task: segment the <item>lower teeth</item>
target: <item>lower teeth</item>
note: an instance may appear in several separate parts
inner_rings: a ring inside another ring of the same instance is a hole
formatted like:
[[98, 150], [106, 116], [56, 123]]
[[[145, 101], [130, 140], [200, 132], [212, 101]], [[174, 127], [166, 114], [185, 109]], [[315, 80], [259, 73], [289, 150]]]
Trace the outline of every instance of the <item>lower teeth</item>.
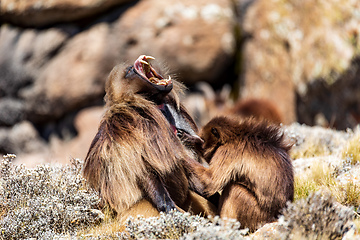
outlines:
[[152, 83], [159, 85], [167, 85], [169, 83], [169, 79], [163, 79], [161, 80], [155, 77], [151, 77], [150, 79], [149, 77], [149, 81]]
[[158, 83], [159, 79], [155, 78], [156, 77], [152, 77], [148, 80], [153, 83]]

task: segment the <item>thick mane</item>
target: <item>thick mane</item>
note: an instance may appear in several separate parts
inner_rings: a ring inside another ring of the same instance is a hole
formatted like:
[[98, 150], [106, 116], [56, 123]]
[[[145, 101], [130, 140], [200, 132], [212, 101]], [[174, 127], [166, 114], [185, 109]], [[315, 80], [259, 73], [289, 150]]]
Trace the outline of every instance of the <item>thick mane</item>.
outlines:
[[292, 144], [286, 141], [283, 133], [280, 127], [276, 125], [272, 124], [267, 121], [260, 121], [253, 118], [249, 118], [245, 119], [233, 117], [226, 117], [224, 116], [215, 118], [208, 123], [209, 126], [219, 127], [223, 131], [223, 135], [226, 135], [226, 140], [228, 143], [232, 141], [238, 141], [239, 138], [253, 146], [256, 146], [280, 148], [287, 151], [292, 147]]
[[269, 122], [265, 121], [256, 121], [253, 119], [246, 119], [238, 124], [238, 136], [243, 138], [245, 142], [246, 141], [252, 143], [256, 146], [261, 146], [265, 148], [282, 149], [287, 152], [292, 146], [292, 144], [286, 141], [285, 137], [283, 132], [279, 126], [273, 124], [269, 124]]
[[[134, 95], [130, 98], [124, 99], [121, 103], [110, 106], [99, 128], [99, 132], [92, 144], [90, 150], [86, 159], [84, 172], [88, 179], [93, 179], [90, 176], [94, 174], [100, 178], [104, 182], [89, 182], [99, 190], [102, 198], [120, 212], [129, 207], [127, 203], [133, 203], [138, 201], [143, 195], [137, 191], [133, 195], [134, 189], [139, 189], [136, 185], [144, 181], [143, 177], [147, 175], [148, 167], [151, 166], [152, 170], [164, 177], [177, 168], [186, 154], [183, 147], [172, 131], [168, 123], [155, 104], [139, 96]], [[103, 171], [108, 172], [111, 177], [106, 178], [99, 176], [99, 171]], [[174, 155], [174, 147], [177, 148], [178, 154]], [[89, 159], [93, 160], [89, 165]], [[124, 198], [124, 202], [119, 200]]]

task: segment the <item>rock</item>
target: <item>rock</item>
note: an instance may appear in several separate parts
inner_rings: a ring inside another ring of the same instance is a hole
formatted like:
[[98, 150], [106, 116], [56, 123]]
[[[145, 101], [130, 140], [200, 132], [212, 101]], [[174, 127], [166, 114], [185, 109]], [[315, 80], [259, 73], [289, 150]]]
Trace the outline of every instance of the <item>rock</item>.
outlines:
[[338, 131], [331, 129], [323, 128], [318, 126], [312, 127], [306, 125], [302, 125], [297, 123], [294, 123], [288, 126], [284, 126], [284, 130], [285, 134], [289, 137], [294, 144], [291, 151], [294, 152], [303, 152], [307, 150], [311, 151], [318, 148], [322, 151], [320, 152], [316, 152], [317, 155], [334, 155], [339, 157], [346, 143], [350, 140], [354, 133], [350, 132]]
[[131, 1], [132, 0], [84, 0], [80, 1], [62, 0], [54, 0], [50, 1], [44, 0], [28, 0], [24, 1], [2, 0], [0, 12], [2, 16], [2, 20], [15, 24], [25, 26], [39, 27], [46, 26], [56, 23], [70, 22], [97, 15], [115, 6]]
[[263, 226], [251, 235], [251, 239], [257, 240], [266, 239], [278, 239], [281, 234], [281, 232], [279, 228], [280, 224], [278, 222], [274, 222], [272, 223], [268, 223]]
[[0, 98], [0, 113], [1, 111], [0, 118], [0, 126], [11, 126], [24, 119], [24, 105], [21, 101], [9, 98]]
[[76, 116], [74, 122], [75, 127], [78, 133], [77, 136], [70, 140], [66, 141], [62, 141], [54, 136], [51, 138], [50, 145], [52, 156], [48, 161], [61, 162], [66, 162], [72, 157], [80, 158], [81, 159], [85, 159], [87, 153], [91, 143], [95, 136], [98, 130], [99, 125], [102, 117], [104, 113], [104, 107], [90, 107], [92, 108], [87, 108], [79, 112]]
[[203, 127], [204, 125], [214, 117], [218, 115], [229, 115], [229, 110], [233, 105], [229, 95], [231, 90], [229, 85], [224, 85], [221, 91], [215, 91], [208, 83], [204, 82], [198, 82], [195, 87], [196, 92], [188, 92], [185, 97], [181, 100], [191, 116], [192, 116], [196, 123], [199, 128]]
[[[0, 116], [0, 125], [11, 126], [24, 120], [34, 123], [45, 141], [62, 129], [69, 129], [73, 126], [55, 126], [66, 123], [65, 119], [72, 119], [72, 115], [82, 108], [103, 102], [105, 80], [114, 65], [123, 62], [131, 63], [141, 54], [152, 55], [164, 62], [177, 74], [179, 80], [188, 83], [204, 80], [211, 82], [216, 81], [232, 61], [235, 50], [235, 38], [233, 32], [235, 23], [232, 5], [228, 0], [194, 1], [187, 0], [180, 3], [174, 0], [165, 2], [158, 0], [140, 1], [135, 4], [117, 7], [107, 14], [100, 15], [105, 6], [116, 5], [124, 1], [96, 1], [104, 7], [93, 12], [95, 1], [87, 1], [79, 3], [73, 3], [65, 0], [46, 2], [40, 1], [14, 2], [7, 0], [1, 4], [3, 16], [14, 24], [26, 24], [30, 26], [46, 26], [42, 28], [21, 28], [5, 24], [0, 27], [0, 98], [0, 111], [8, 113]], [[78, 23], [60, 24], [47, 28], [48, 24], [65, 22], [83, 19], [82, 24]], [[15, 146], [9, 146], [3, 149], [18, 152], [19, 149]], [[96, 14], [92, 18], [84, 19], [87, 14]], [[35, 9], [38, 15], [32, 18]]]
[[189, 0], [181, 2], [171, 1], [150, 0], [141, 2], [116, 9], [107, 16], [97, 18], [84, 29], [80, 28], [75, 25], [63, 25], [41, 30], [29, 29], [24, 30], [6, 25], [1, 27], [2, 31], [0, 49], [0, 72], [4, 73], [0, 78], [0, 94], [21, 100], [24, 104], [26, 119], [37, 124], [41, 124], [61, 118], [66, 114], [101, 101], [104, 94], [104, 85], [107, 75], [116, 63], [124, 62], [131, 63], [141, 54], [149, 54], [167, 62], [168, 67], [178, 74], [180, 80], [187, 83], [203, 80], [215, 81], [228, 66], [232, 59], [235, 50], [234, 45], [235, 40], [233, 35], [234, 17], [230, 2], [226, 0], [198, 1], [194, 3]]
[[347, 185], [345, 184], [353, 184], [354, 186], [358, 186], [360, 183], [360, 165], [355, 165], [357, 166], [351, 166], [345, 171], [341, 172], [339, 176], [337, 176], [337, 180], [342, 184], [345, 186]]
[[[358, 86], [355, 80], [348, 82], [344, 81], [344, 77], [338, 77], [342, 74], [349, 76], [348, 72], [355, 73], [353, 79], [358, 79], [360, 66], [351, 62], [357, 56], [360, 45], [358, 28], [360, 21], [355, 10], [359, 8], [359, 3], [355, 1], [328, 1], [317, 4], [307, 1], [280, 3], [276, 1], [259, 0], [255, 1], [241, 0], [237, 3], [240, 14], [243, 40], [243, 63], [244, 73], [241, 77], [240, 81], [243, 87], [240, 91], [240, 95], [246, 97], [262, 97], [275, 100], [286, 117], [286, 122], [290, 123], [298, 119], [301, 123], [315, 124], [314, 119], [318, 113], [323, 112], [329, 124], [336, 119], [336, 125], [330, 125], [343, 129], [354, 126], [349, 121], [353, 106], [360, 103], [359, 92], [353, 89]], [[322, 85], [332, 86], [329, 95], [326, 87], [321, 87], [314, 91], [313, 85], [318, 82]], [[360, 116], [360, 109], [355, 109], [356, 116]], [[349, 93], [353, 100], [348, 104]], [[347, 85], [345, 86], [339, 89], [339, 85]], [[345, 110], [340, 109], [345, 105]]]
[[[326, 78], [319, 78], [306, 85], [307, 91], [303, 94], [298, 96], [298, 104], [297, 109], [298, 121], [310, 125], [320, 125], [326, 127], [330, 127], [342, 130], [349, 128], [355, 128], [360, 122], [360, 83], [359, 79], [360, 73], [360, 56], [356, 56], [352, 61], [348, 69], [338, 76], [336, 78], [335, 82], [331, 84], [327, 83]], [[322, 123], [318, 121], [319, 117], [324, 119]]]
[[91, 143], [97, 132], [99, 124], [104, 112], [104, 108], [100, 106], [87, 108], [77, 113], [74, 120], [74, 124], [78, 134], [73, 139], [60, 139], [57, 135], [53, 134], [49, 136], [49, 141], [46, 145], [45, 141], [40, 138], [37, 132], [29, 122], [23, 122], [11, 128], [0, 128], [0, 153], [16, 153], [17, 155], [16, 164], [24, 164], [28, 167], [35, 167], [36, 165], [49, 163], [54, 164], [69, 164], [70, 159], [73, 158], [85, 159], [87, 153]]
[[[6, 108], [7, 112], [11, 111], [11, 113], [0, 117], [0, 125], [12, 125], [19, 121], [32, 115], [32, 109], [26, 106], [28, 99], [21, 96], [21, 92], [31, 87], [37, 81], [38, 75], [47, 64], [52, 59], [54, 55], [62, 46], [69, 35], [61, 29], [50, 29], [46, 31], [42, 31], [31, 29], [24, 30], [7, 25], [3, 25], [0, 30], [0, 92], [0, 97], [5, 97], [0, 104], [2, 109]], [[4, 117], [8, 119], [4, 122]], [[40, 106], [33, 106], [37, 108]]]
[[107, 74], [113, 66], [108, 59], [107, 38], [110, 33], [108, 25], [102, 23], [95, 26], [74, 36], [59, 52], [48, 64], [41, 69], [36, 80], [33, 85], [23, 90], [19, 93], [20, 97], [26, 100], [26, 107], [28, 114], [28, 119], [33, 122], [42, 122], [60, 118], [67, 113], [81, 108], [97, 100], [101, 100], [104, 93], [104, 86]]
[[284, 123], [288, 124], [296, 120], [295, 99], [295, 85], [291, 78], [290, 69], [291, 65], [289, 53], [284, 43], [279, 41], [271, 30], [268, 21], [268, 16], [274, 11], [278, 11], [276, 2], [258, 1], [247, 1], [247, 7], [243, 12], [241, 26], [245, 41], [243, 47], [243, 61], [244, 75], [241, 76], [242, 87], [240, 94], [241, 98], [257, 98], [268, 99], [277, 103], [282, 116], [284, 116]]
[[114, 25], [114, 30], [111, 41], [120, 43], [114, 51], [119, 53], [119, 60], [127, 61], [132, 61], [137, 58], [140, 54], [146, 54], [154, 56], [166, 62], [166, 64], [178, 77], [183, 82], [192, 84], [199, 81], [213, 82], [221, 77], [224, 72], [232, 61], [235, 50], [235, 39], [233, 31], [235, 26], [233, 9], [230, 1], [225, 0], [175, 1], [149, 0], [151, 1], [141, 1], [128, 9]]
[[26, 121], [21, 121], [23, 122], [18, 123], [12, 127], [8, 128], [2, 127], [0, 129], [0, 153], [4, 154], [11, 153], [17, 154], [20, 153], [25, 153], [40, 152], [44, 150], [46, 145], [44, 141], [39, 137], [38, 133], [34, 127], [30, 122]]

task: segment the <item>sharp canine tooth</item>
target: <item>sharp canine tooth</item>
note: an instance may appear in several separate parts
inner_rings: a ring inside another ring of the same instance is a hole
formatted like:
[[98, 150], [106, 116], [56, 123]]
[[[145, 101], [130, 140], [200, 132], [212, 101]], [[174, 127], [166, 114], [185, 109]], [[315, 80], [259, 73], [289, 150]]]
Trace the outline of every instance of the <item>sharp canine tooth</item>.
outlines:
[[147, 59], [155, 60], [155, 58], [151, 56], [145, 56], [146, 60]]
[[144, 64], [149, 65], [149, 63], [141, 59], [139, 61]]

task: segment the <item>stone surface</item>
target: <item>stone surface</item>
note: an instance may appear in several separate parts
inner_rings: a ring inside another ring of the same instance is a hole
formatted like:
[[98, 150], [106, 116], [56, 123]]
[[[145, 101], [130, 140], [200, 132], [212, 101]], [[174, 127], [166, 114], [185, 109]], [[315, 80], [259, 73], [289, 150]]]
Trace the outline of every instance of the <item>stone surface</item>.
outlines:
[[19, 93], [20, 97], [26, 100], [26, 108], [28, 112], [28, 118], [34, 122], [42, 122], [48, 119], [56, 119], [61, 117], [68, 112], [74, 111], [98, 99], [101, 100], [104, 93], [104, 85], [106, 77], [112, 66], [107, 59], [107, 39], [109, 32], [109, 26], [105, 24], [98, 24], [88, 30], [75, 35], [47, 65], [42, 68], [32, 86], [24, 90]]
[[85, 159], [87, 153], [91, 143], [95, 136], [98, 130], [99, 124], [100, 126], [100, 121], [104, 113], [104, 107], [92, 107], [83, 110], [79, 112], [76, 116], [74, 120], [74, 124], [76, 129], [78, 133], [77, 136], [70, 140], [64, 142], [54, 137], [51, 142], [50, 148], [52, 153], [58, 159], [48, 159], [55, 162], [63, 162], [68, 160], [72, 157], [76, 158]]
[[325, 79], [321, 78], [314, 81], [307, 85], [307, 92], [298, 96], [297, 105], [298, 122], [299, 121], [308, 125], [321, 125], [325, 127], [330, 127], [343, 130], [350, 128], [355, 128], [360, 122], [360, 83], [359, 79], [360, 73], [360, 57], [355, 57], [352, 61], [350, 67], [340, 75], [334, 83], [330, 84], [326, 83]]
[[[201, 81], [205, 81], [217, 87], [216, 91], [225, 83], [234, 83], [230, 76], [239, 75], [239, 82], [232, 85], [232, 91], [219, 106], [218, 99], [196, 96], [186, 102], [196, 114], [205, 116], [198, 121], [201, 126], [212, 116], [231, 104], [230, 97], [235, 101], [250, 98], [270, 99], [277, 104], [287, 124], [297, 120], [303, 123], [343, 129], [354, 126], [360, 122], [360, 107], [359, 83], [360, 67], [358, 54], [360, 47], [359, 29], [360, 21], [357, 12], [360, 6], [356, 0], [330, 0], [314, 5], [312, 1], [288, 0], [280, 4], [277, 0], [239, 0], [234, 3], [228, 0], [170, 1], [153, 0], [125, 2], [120, 0], [84, 0], [75, 2], [67, 0], [39, 1], [32, 0], [26, 1], [1, 0], [1, 17], [8, 22], [0, 26], [0, 99], [0, 126], [6, 128], [23, 121], [30, 121], [46, 140], [61, 125], [72, 124], [73, 116], [82, 108], [101, 104], [104, 93], [104, 83], [109, 72], [115, 64], [125, 62], [130, 65], [140, 54], [152, 55], [165, 64], [183, 82], [191, 86]], [[200, 110], [211, 114], [198, 114]], [[26, 24], [35, 28], [24, 28]]]
[[[332, 85], [339, 81], [343, 82], [342, 74], [348, 70], [352, 72], [359, 68], [358, 64], [351, 64], [352, 59], [357, 56], [360, 43], [358, 36], [360, 20], [357, 13], [360, 6], [358, 1], [348, 0], [339, 1], [333, 0], [316, 3], [309, 1], [288, 0], [280, 3], [275, 0], [260, 0], [256, 1], [238, 0], [238, 9], [240, 13], [243, 42], [243, 66], [244, 72], [239, 79], [243, 87], [239, 90], [242, 97], [263, 97], [277, 101], [282, 112], [286, 117], [287, 123], [297, 120], [310, 124], [315, 124], [315, 118], [318, 113], [325, 112], [325, 117], [330, 124], [332, 119], [336, 118], [336, 122], [333, 126], [343, 129], [354, 126], [348, 119], [342, 120], [340, 116], [350, 114], [350, 106], [344, 101], [349, 92], [353, 97], [357, 94], [350, 90], [346, 93], [337, 87], [332, 88], [343, 98], [337, 97], [335, 107], [330, 108], [332, 94], [321, 98], [316, 97], [326, 95], [327, 87], [314, 89], [312, 85], [318, 81], [323, 85]], [[346, 110], [338, 112], [340, 105], [345, 105]], [[352, 101], [352, 105], [360, 103], [359, 97], [357, 101]], [[359, 109], [355, 112], [359, 116]], [[298, 103], [301, 107], [297, 108]]]
[[1, 26], [0, 48], [0, 94], [20, 103], [25, 115], [11, 121], [16, 122], [24, 118], [36, 124], [42, 124], [62, 118], [67, 114], [93, 104], [101, 102], [104, 94], [104, 85], [107, 75], [115, 64], [125, 62], [131, 64], [139, 55], [144, 54], [152, 55], [164, 62], [177, 74], [180, 80], [189, 83], [202, 80], [216, 81], [232, 60], [235, 50], [233, 30], [234, 22], [234, 14], [230, 3], [226, 0], [199, 1], [193, 2], [188, 0], [183, 2], [171, 1], [149, 0], [117, 8], [107, 15], [92, 21], [85, 27], [75, 24], [62, 25], [41, 29], [23, 29], [7, 25]]
[[0, 118], [0, 126], [10, 126], [14, 125], [24, 119], [24, 105], [21, 101], [12, 99], [10, 98], [1, 98], [0, 101], [0, 113], [1, 111]]
[[118, 47], [114, 51], [119, 53], [119, 60], [128, 61], [132, 61], [137, 58], [140, 54], [146, 54], [154, 56], [165, 62], [169, 69], [178, 75], [179, 79], [187, 83], [192, 83], [204, 80], [211, 82], [218, 80], [223, 72], [231, 62], [235, 51], [235, 38], [233, 30], [235, 25], [234, 14], [230, 1], [224, 0], [174, 1], [151, 0], [147, 1], [142, 1], [129, 8], [114, 25], [114, 30], [111, 41], [119, 42]]
[[66, 32], [61, 29], [49, 29], [45, 31], [41, 31], [34, 29], [23, 29], [6, 25], [2, 25], [0, 29], [0, 95], [1, 97], [5, 96], [16, 97], [20, 90], [32, 84], [39, 71], [54, 55], [64, 43], [68, 36]]
[[[85, 158], [91, 143], [97, 132], [99, 124], [104, 112], [104, 107], [90, 107], [77, 113], [74, 119], [74, 124], [78, 134], [72, 139], [63, 140], [56, 135], [51, 135], [47, 146], [35, 148], [30, 151], [23, 151], [19, 149], [21, 145], [21, 141], [11, 142], [16, 144], [17, 148], [9, 152], [17, 153], [16, 163], [18, 164], [22, 163], [29, 167], [34, 167], [39, 164], [49, 163], [54, 164], [68, 164], [71, 158], [78, 158], [84, 160]], [[7, 143], [9, 138], [14, 138], [19, 135], [19, 131], [15, 129], [3, 133], [1, 128], [0, 130], [0, 143]], [[36, 143], [38, 140], [35, 141], [34, 138], [29, 137], [29, 134], [24, 134], [23, 137], [26, 141], [26, 138], [30, 140], [28, 144], [32, 141]], [[4, 145], [11, 148], [14, 144]], [[15, 137], [11, 135], [15, 133]], [[2, 137], [7, 136], [7, 139]], [[1, 146], [0, 144], [0, 150], [2, 150]]]
[[52, 24], [79, 20], [88, 17], [95, 16], [115, 6], [131, 1], [132, 0], [83, 0], [79, 1], [65, 0], [28, 0], [24, 1], [2, 0], [0, 4], [0, 12], [3, 20], [19, 25], [37, 27], [47, 26]]
[[21, 153], [28, 154], [28, 153], [45, 151], [46, 147], [46, 144], [44, 140], [40, 138], [39, 134], [31, 123], [27, 121], [23, 121], [18, 123], [12, 127], [0, 127], [0, 154], [14, 153], [12, 154]]

